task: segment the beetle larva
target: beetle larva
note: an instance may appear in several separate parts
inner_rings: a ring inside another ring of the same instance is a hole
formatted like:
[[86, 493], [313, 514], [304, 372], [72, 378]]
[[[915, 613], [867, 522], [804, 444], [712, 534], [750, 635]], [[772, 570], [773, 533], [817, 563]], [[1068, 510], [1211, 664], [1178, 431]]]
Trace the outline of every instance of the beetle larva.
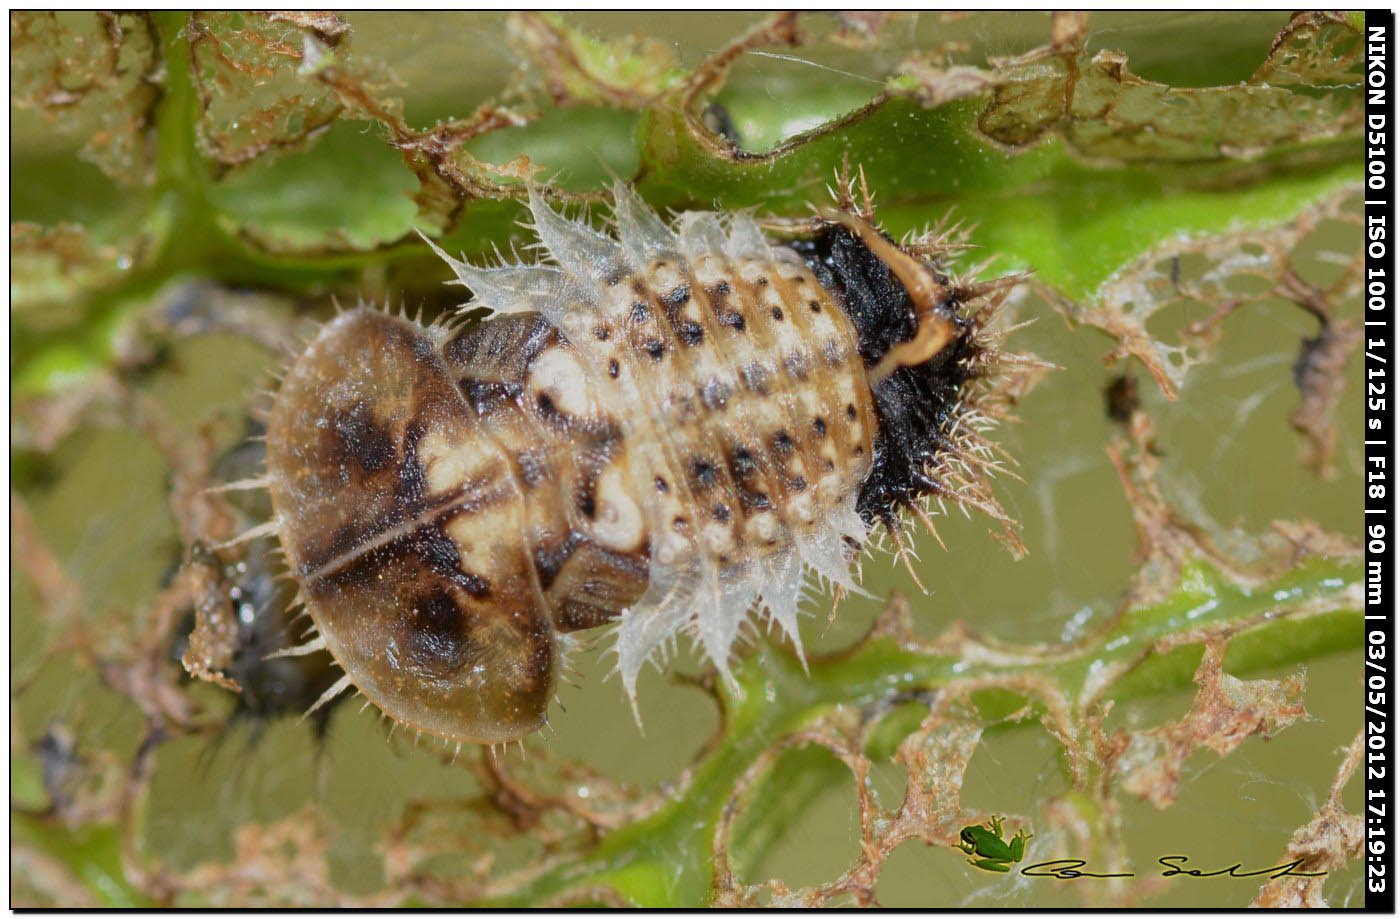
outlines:
[[493, 743], [522, 737], [542, 725], [568, 634], [614, 623], [617, 667], [631, 698], [640, 669], [680, 634], [689, 634], [726, 678], [731, 647], [758, 610], [796, 641], [798, 604], [807, 572], [854, 590], [849, 568], [874, 523], [893, 523], [898, 509], [949, 491], [938, 457], [956, 455], [970, 421], [963, 385], [990, 366], [992, 347], [969, 303], [1005, 286], [957, 287], [941, 274], [925, 249], [899, 247], [853, 209], [814, 221], [804, 239], [776, 244], [749, 217], [687, 212], [670, 227], [621, 184], [615, 191], [616, 239], [564, 218], [530, 192], [535, 231], [554, 263], [478, 268], [441, 254], [491, 318], [456, 332], [361, 307], [342, 314], [319, 332], [285, 375], [271, 410], [266, 445], [274, 525], [319, 636], [305, 648], [328, 648], [354, 686], [397, 722], [458, 741]]

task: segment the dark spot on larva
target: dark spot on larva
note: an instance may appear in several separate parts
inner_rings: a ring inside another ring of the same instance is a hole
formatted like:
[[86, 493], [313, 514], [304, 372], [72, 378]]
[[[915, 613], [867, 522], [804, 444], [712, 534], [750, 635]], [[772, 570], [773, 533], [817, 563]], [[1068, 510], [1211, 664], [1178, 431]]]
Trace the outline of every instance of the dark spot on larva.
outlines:
[[335, 420], [335, 434], [337, 438], [337, 450], [342, 462], [353, 460], [364, 472], [373, 473], [384, 467], [394, 459], [396, 453], [394, 439], [391, 432], [377, 421], [370, 406], [362, 402], [358, 402], [347, 411], [339, 412]]
[[728, 565], [730, 562], [730, 557], [726, 554], [719, 554], [718, 560], [721, 565]]
[[843, 359], [843, 352], [840, 344], [833, 339], [825, 342], [822, 349], [823, 358], [827, 364], [833, 367], [839, 367]]
[[471, 653], [471, 645], [466, 636], [469, 630], [462, 612], [451, 593], [446, 590], [438, 589], [417, 599], [402, 631], [403, 642], [410, 664], [436, 675], [442, 675], [456, 671], [466, 664]]
[[824, 437], [827, 431], [827, 427], [824, 419], [820, 417], [813, 418], [813, 429], [818, 437]]
[[773, 307], [771, 310], [771, 315], [774, 320], [778, 322], [782, 322], [784, 318], [782, 310], [778, 307]]
[[756, 285], [760, 287], [765, 287], [769, 285], [769, 280], [767, 276], [761, 276], [756, 279]]
[[609, 377], [615, 379], [619, 376], [620, 370], [620, 365], [616, 359], [609, 359], [608, 372]]
[[805, 478], [800, 476], [797, 476], [787, 483], [790, 490], [797, 492], [804, 491], [807, 487], [807, 482]]
[[686, 532], [687, 528], [687, 519], [683, 516], [677, 516], [673, 518], [673, 529], [682, 533]]
[[802, 286], [806, 281], [805, 277], [798, 275], [800, 276], [793, 276], [786, 279], [790, 281], [796, 286]]
[[834, 470], [835, 466], [834, 462], [828, 458], [825, 462], [825, 467], [828, 472]]
[[651, 339], [644, 343], [643, 347], [649, 357], [656, 361], [660, 361], [664, 356], [667, 350], [664, 342], [656, 339]]
[[571, 529], [566, 538], [561, 543], [552, 546], [542, 542], [536, 545], [534, 551], [534, 560], [542, 588], [547, 590], [551, 587], [568, 560], [579, 547], [588, 541], [586, 537], [577, 531]]
[[596, 489], [597, 481], [595, 476], [584, 476], [578, 481], [575, 491], [575, 505], [580, 513], [588, 520], [595, 519], [597, 509], [596, 504]]
[[665, 295], [663, 299], [664, 304], [671, 307], [678, 307], [683, 305], [688, 302], [691, 296], [691, 290], [689, 285], [682, 285], [675, 288]]
[[733, 311], [726, 311], [719, 314], [719, 322], [723, 325], [731, 328], [739, 332], [743, 332], [746, 327], [746, 322], [744, 318], [740, 313]]
[[703, 459], [695, 459], [692, 464], [691, 473], [698, 487], [707, 489], [714, 486], [718, 480], [718, 468], [712, 463]]
[[780, 455], [788, 455], [793, 451], [794, 445], [792, 440], [786, 431], [779, 431], [773, 438], [774, 451]]
[[720, 297], [725, 297], [731, 292], [731, 288], [727, 281], [720, 280], [707, 291], [713, 296]]
[[[647, 297], [649, 292], [644, 282], [639, 279], [634, 279], [631, 285], [631, 290], [636, 294], [643, 297]], [[657, 262], [658, 267], [663, 264], [661, 262]]]
[[669, 486], [665, 479], [659, 476], [655, 478], [654, 482], [656, 489], [659, 493], [665, 494], [669, 492]]
[[704, 335], [703, 328], [698, 324], [691, 321], [687, 321], [680, 326], [679, 333], [680, 340], [687, 346], [694, 346], [699, 344], [703, 341]]
[[733, 455], [734, 467], [737, 476], [741, 478], [750, 474], [755, 470], [756, 466], [753, 455], [747, 448], [740, 447]]
[[814, 299], [809, 301], [809, 308], [811, 312], [815, 313], [819, 313], [821, 310], [821, 306], [819, 301]]
[[848, 403], [846, 407], [846, 414], [848, 419], [855, 420], [857, 417], [857, 410], [853, 403]]
[[551, 420], [560, 418], [560, 413], [550, 395], [546, 393], [542, 393], [537, 396], [536, 401], [537, 406], [540, 413], [544, 418]]
[[606, 341], [609, 339], [611, 331], [606, 325], [600, 325], [594, 328], [594, 334], [597, 339], [601, 341]]
[[415, 420], [409, 424], [406, 430], [403, 450], [404, 458], [398, 469], [398, 495], [404, 505], [410, 507], [416, 506], [424, 499], [427, 490], [426, 471], [417, 454], [417, 447], [425, 432], [425, 424], [420, 420]]
[[523, 390], [523, 386], [518, 382], [493, 380], [485, 381], [464, 377], [459, 382], [459, 389], [472, 405], [478, 415], [485, 417], [495, 413], [508, 403], [513, 402]]
[[731, 393], [730, 388], [720, 380], [712, 379], [704, 384], [701, 390], [701, 401], [707, 409], [714, 410], [725, 406]]
[[609, 272], [605, 279], [606, 285], [610, 287], [615, 286], [630, 275], [630, 271], [627, 265], [619, 265]]
[[468, 572], [459, 572], [453, 580], [467, 593], [477, 599], [485, 599], [491, 596], [490, 586], [481, 576]]
[[860, 457], [864, 455], [864, 450], [863, 446], [857, 446], [854, 450], [854, 456]]
[[723, 503], [719, 503], [714, 506], [712, 513], [715, 520], [722, 523], [726, 522], [730, 519], [731, 513], [729, 507]]
[[637, 323], [643, 323], [647, 321], [650, 314], [650, 310], [645, 302], [639, 301], [632, 303], [630, 317], [632, 322]]
[[414, 531], [410, 536], [391, 545], [392, 552], [412, 554], [431, 570], [455, 584], [470, 596], [479, 599], [490, 597], [490, 585], [480, 576], [462, 570], [462, 563], [457, 543], [437, 525], [425, 525]]
[[765, 511], [771, 508], [771, 502], [769, 497], [766, 493], [753, 491], [740, 487], [738, 491], [741, 501], [745, 507], [746, 511]]

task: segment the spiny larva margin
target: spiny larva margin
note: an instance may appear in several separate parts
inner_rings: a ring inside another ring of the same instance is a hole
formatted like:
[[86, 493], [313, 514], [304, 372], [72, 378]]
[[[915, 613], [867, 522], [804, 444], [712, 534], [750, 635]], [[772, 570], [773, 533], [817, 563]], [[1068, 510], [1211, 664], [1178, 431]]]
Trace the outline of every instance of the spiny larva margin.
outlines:
[[491, 318], [463, 326], [427, 325], [364, 306], [342, 313], [319, 330], [286, 372], [271, 404], [266, 441], [273, 520], [256, 532], [276, 532], [316, 635], [288, 655], [327, 649], [346, 673], [318, 704], [353, 686], [396, 722], [458, 742], [502, 743], [541, 728], [573, 632], [613, 624], [618, 671], [634, 705], [638, 672], [688, 633], [727, 680], [732, 647], [763, 614], [801, 650], [796, 621], [805, 586], [814, 579], [856, 592], [850, 567], [877, 523], [886, 526], [903, 556], [902, 508], [928, 523], [928, 504], [949, 501], [986, 510], [1016, 536], [987, 486], [998, 460], [983, 432], [1006, 407], [1006, 371], [1026, 362], [1001, 353], [988, 323], [1016, 279], [955, 283], [940, 266], [954, 245], [945, 234], [896, 245], [844, 189], [840, 209], [786, 227], [771, 240], [747, 214], [683, 213], [669, 226], [620, 183], [615, 189], [615, 238], [558, 214], [530, 190], [534, 230], [553, 263], [474, 267], [437, 250]]

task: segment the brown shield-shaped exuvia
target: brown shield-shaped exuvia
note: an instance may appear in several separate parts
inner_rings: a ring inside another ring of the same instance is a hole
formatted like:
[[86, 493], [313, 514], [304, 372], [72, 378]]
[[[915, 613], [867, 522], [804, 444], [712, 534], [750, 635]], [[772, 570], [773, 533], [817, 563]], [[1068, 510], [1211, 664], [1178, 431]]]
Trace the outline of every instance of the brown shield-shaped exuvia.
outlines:
[[540, 728], [554, 691], [555, 636], [532, 573], [519, 489], [509, 457], [480, 432], [480, 419], [456, 386], [439, 351], [443, 332], [362, 308], [342, 315], [325, 327], [291, 368], [276, 398], [267, 433], [270, 487], [279, 534], [293, 576], [323, 641], [354, 686], [397, 722], [454, 740], [491, 743], [518, 738]]

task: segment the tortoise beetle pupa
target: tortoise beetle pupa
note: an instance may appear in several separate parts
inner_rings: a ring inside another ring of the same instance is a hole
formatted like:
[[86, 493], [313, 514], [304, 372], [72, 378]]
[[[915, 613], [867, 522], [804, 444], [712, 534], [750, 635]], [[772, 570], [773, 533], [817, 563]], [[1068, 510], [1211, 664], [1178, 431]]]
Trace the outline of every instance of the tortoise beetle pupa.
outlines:
[[992, 449], [980, 434], [990, 420], [976, 384], [1004, 362], [985, 323], [1015, 279], [957, 285], [938, 266], [949, 246], [936, 239], [899, 246], [878, 229], [868, 208], [847, 207], [799, 225], [787, 242], [769, 239], [750, 216], [684, 212], [669, 226], [619, 182], [614, 191], [614, 237], [558, 214], [530, 189], [533, 228], [552, 263], [475, 267], [437, 250], [491, 318], [456, 330], [363, 307], [342, 313], [319, 330], [285, 374], [272, 403], [266, 441], [272, 522], [317, 634], [302, 650], [328, 649], [345, 672], [328, 697], [352, 685], [395, 721], [458, 742], [501, 743], [541, 728], [572, 633], [612, 625], [618, 671], [633, 705], [638, 672], [686, 633], [726, 679], [734, 642], [763, 615], [797, 644], [798, 605], [809, 574], [854, 591], [850, 566], [877, 524], [899, 537], [899, 512], [948, 498], [1001, 514], [985, 485]]

